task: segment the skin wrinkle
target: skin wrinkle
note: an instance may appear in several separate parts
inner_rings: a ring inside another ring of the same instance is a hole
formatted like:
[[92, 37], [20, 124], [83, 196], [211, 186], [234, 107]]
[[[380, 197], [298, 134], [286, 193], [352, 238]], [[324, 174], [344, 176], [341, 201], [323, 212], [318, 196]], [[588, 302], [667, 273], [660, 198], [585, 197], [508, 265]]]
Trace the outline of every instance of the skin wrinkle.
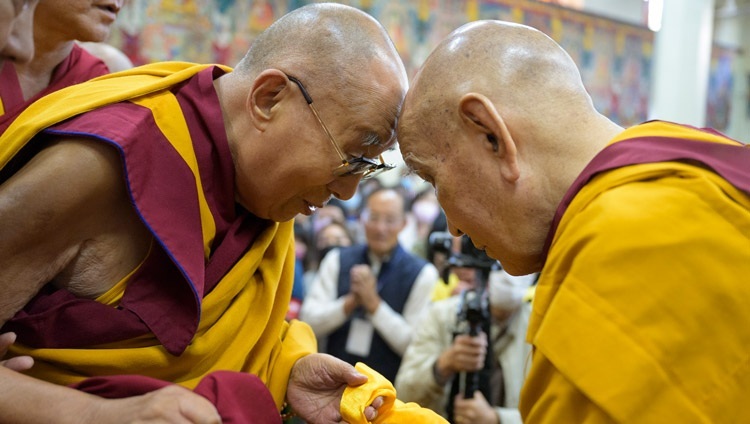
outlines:
[[[278, 21], [253, 43], [250, 51], [237, 68], [243, 79], [227, 78], [220, 89], [238, 93], [248, 92], [252, 89], [245, 81], [253, 81], [259, 75], [276, 70], [298, 78], [312, 97], [317, 111], [343, 153], [349, 159], [363, 156], [374, 159], [395, 142], [393, 126], [408, 83], [405, 72], [393, 44], [375, 19], [360, 16], [354, 20], [347, 16], [337, 23], [342, 33], [347, 33], [346, 45], [332, 36], [319, 37], [309, 31], [310, 26], [327, 24], [325, 18], [309, 22], [296, 16], [291, 20]], [[330, 163], [331, 170], [340, 164], [334, 149], [295, 87], [287, 85], [291, 91], [282, 88], [278, 98], [278, 118], [286, 121], [287, 131], [273, 125], [271, 132], [285, 138], [291, 136], [315, 149], [314, 156], [318, 162]], [[324, 177], [331, 178], [323, 186], [309, 187], [300, 195], [306, 203], [317, 204], [333, 195], [345, 200], [353, 195], [355, 177], [334, 177], [330, 172]], [[229, 139], [252, 141], [246, 134], [258, 131], [261, 136], [267, 129], [247, 123], [231, 122], [227, 124]], [[257, 192], [264, 184], [289, 185], [294, 182], [290, 179], [274, 182], [266, 181], [271, 175], [259, 179], [238, 173], [238, 178], [244, 182], [238, 185], [244, 193]], [[241, 141], [234, 152], [236, 164], [241, 162], [242, 151], [256, 150], [253, 161], [271, 160], [271, 155], [280, 153], [266, 148], [242, 147]], [[246, 110], [247, 100], [239, 98], [232, 98], [223, 103], [223, 108], [239, 111]], [[252, 200], [256, 204], [281, 204], [286, 199], [246, 199], [240, 194], [240, 201]], [[324, 178], [322, 170], [309, 169], [307, 165], [302, 168], [312, 176], [317, 175], [311, 182]], [[338, 15], [341, 6], [332, 4], [325, 6], [332, 15]], [[363, 143], [375, 139], [367, 133], [378, 133], [379, 144], [370, 146]], [[296, 35], [289, 37], [290, 21], [296, 25]], [[368, 96], [366, 90], [382, 90], [378, 96]], [[276, 174], [289, 174], [293, 169], [275, 169]], [[271, 49], [272, 53], [262, 55], [258, 52]], [[297, 51], [297, 55], [288, 55], [286, 51]], [[282, 143], [290, 149], [293, 143]], [[248, 63], [257, 59], [264, 63]]]
[[[299, 49], [310, 53], [304, 57], [284, 55], [280, 52], [289, 47], [283, 44], [284, 40], [278, 40], [271, 36], [264, 37], [276, 53], [258, 59], [252, 50], [243, 60], [239, 69], [258, 72], [264, 68], [275, 67], [283, 70], [288, 74], [300, 78], [314, 100], [324, 122], [330, 126], [335, 139], [345, 146], [351, 144], [345, 135], [351, 132], [356, 134], [350, 138], [365, 141], [364, 146], [387, 147], [395, 141], [394, 130], [397, 117], [400, 110], [400, 102], [395, 110], [385, 110], [384, 106], [394, 103], [389, 99], [396, 93], [383, 93], [382, 89], [388, 82], [368, 81], [356, 77], [367, 73], [365, 69], [375, 61], [386, 63], [391, 59], [382, 49], [370, 42], [360, 45], [342, 30], [329, 29], [325, 36], [310, 37], [306, 44], [311, 48]], [[368, 122], [367, 128], [353, 127], [354, 131], [342, 131], [333, 124], [341, 117], [360, 117], [374, 109], [383, 113], [369, 119], [360, 121]], [[304, 28], [308, 27], [313, 22], [307, 22], [303, 19], [297, 19], [296, 23]], [[355, 50], [359, 60], [342, 60], [352, 55], [351, 50]], [[366, 153], [345, 151], [347, 155], [358, 157]], [[258, 65], [250, 67], [245, 63], [256, 60], [260, 61]], [[378, 134], [377, 143], [369, 134], [361, 135], [366, 132]], [[320, 61], [319, 57], [325, 57], [330, 60]], [[316, 25], [322, 24], [316, 21]]]

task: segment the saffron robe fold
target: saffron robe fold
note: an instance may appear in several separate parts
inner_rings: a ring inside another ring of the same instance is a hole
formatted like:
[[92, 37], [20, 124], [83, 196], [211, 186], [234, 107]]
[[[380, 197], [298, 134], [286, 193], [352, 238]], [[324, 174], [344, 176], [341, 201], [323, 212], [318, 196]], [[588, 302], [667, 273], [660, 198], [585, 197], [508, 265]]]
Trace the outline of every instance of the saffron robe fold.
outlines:
[[70, 54], [59, 64], [55, 68], [47, 87], [27, 100], [24, 100], [23, 95], [14, 64], [10, 61], [5, 61], [0, 72], [0, 135], [17, 116], [28, 106], [43, 96], [66, 87], [84, 82], [109, 73], [109, 70], [103, 61], [78, 45], [74, 44]]
[[[198, 139], [191, 139], [197, 131], [194, 121], [201, 114], [194, 111], [203, 105], [185, 106], [195, 99], [172, 93], [198, 79], [208, 79], [195, 89], [210, 96], [214, 115], [221, 116], [212, 82], [212, 66], [174, 62], [149, 65], [106, 76], [52, 93], [29, 106], [10, 126], [0, 138], [0, 168], [5, 168], [39, 132], [60, 136], [86, 137], [110, 144], [121, 153], [127, 184], [134, 206], [154, 236], [155, 251], [146, 262], [161, 253], [164, 266], [153, 269], [174, 269], [180, 278], [177, 291], [189, 294], [160, 312], [151, 301], [152, 296], [166, 302], [174, 285], [159, 285], [158, 276], [147, 284], [118, 284], [103, 298], [112, 314], [111, 318], [133, 325], [120, 341], [111, 334], [88, 334], [82, 339], [102, 342], [67, 347], [64, 336], [41, 339], [57, 346], [28, 345], [29, 335], [19, 331], [19, 343], [11, 349], [14, 355], [29, 355], [35, 358], [35, 365], [29, 373], [38, 378], [60, 384], [77, 384], [89, 377], [125, 374], [138, 374], [194, 388], [204, 376], [218, 370], [240, 371], [258, 376], [269, 389], [278, 409], [283, 403], [290, 371], [297, 359], [315, 351], [315, 338], [308, 325], [295, 321], [287, 323], [284, 319], [291, 294], [294, 262], [292, 223], [255, 222], [250, 245], [241, 246], [244, 222], [258, 221], [244, 210], [232, 215], [215, 200], [226, 194], [226, 187], [215, 187], [215, 183], [232, 180], [234, 174], [205, 176], [213, 170], [203, 159], [218, 154], [204, 152]], [[161, 166], [175, 171], [166, 183], [172, 186], [176, 199], [160, 199], [164, 201], [179, 201], [186, 190], [192, 194], [191, 201], [168, 209], [172, 215], [159, 215], [154, 203], [160, 201], [152, 186], [163, 187], [158, 180], [140, 177], [134, 172], [143, 161], [129, 161], [143, 145], [158, 142], [169, 160], [159, 157], [149, 163], [155, 173]], [[127, 113], [147, 111], [159, 133], [145, 138], [119, 139], [114, 135], [110, 138], [105, 128], [85, 127], [85, 112], [97, 110], [120, 116], [128, 123]], [[39, 310], [19, 318], [32, 333], [37, 329], [32, 323], [46, 311]], [[74, 317], [76, 309], [84, 302], [70, 303], [69, 316]], [[210, 122], [202, 122], [205, 133], [216, 134]], [[218, 119], [219, 133], [224, 137], [223, 121]], [[84, 133], [75, 127], [83, 119]], [[225, 157], [216, 160], [228, 160], [228, 148], [224, 145]], [[128, 296], [134, 290], [141, 290], [139, 296]], [[136, 326], [146, 323], [146, 332]], [[115, 313], [124, 306], [127, 313]]]
[[[521, 397], [520, 409], [526, 423], [552, 422], [705, 423], [750, 421], [750, 325], [750, 279], [750, 194], [739, 188], [747, 183], [748, 161], [696, 156], [687, 146], [684, 154], [650, 163], [630, 165], [619, 155], [609, 159], [612, 166], [587, 176], [585, 185], [566, 196], [567, 208], [561, 207], [558, 226], [552, 231], [547, 258], [537, 287], [527, 339], [535, 348], [532, 363]], [[750, 148], [716, 133], [665, 122], [649, 122], [624, 131], [604, 150], [618, 148], [628, 157], [628, 143], [633, 142], [638, 157], [650, 144], [687, 142], [732, 147], [730, 156], [747, 157]], [[726, 163], [730, 173], [725, 180], [711, 164], [712, 160]]]

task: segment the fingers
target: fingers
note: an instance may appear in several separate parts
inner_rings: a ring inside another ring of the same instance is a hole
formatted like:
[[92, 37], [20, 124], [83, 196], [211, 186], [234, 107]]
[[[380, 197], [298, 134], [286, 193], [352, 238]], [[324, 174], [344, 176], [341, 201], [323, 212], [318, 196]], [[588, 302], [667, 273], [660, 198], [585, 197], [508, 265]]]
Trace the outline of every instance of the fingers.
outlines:
[[373, 407], [377, 409], [379, 409], [384, 403], [384, 398], [381, 396], [379, 396], [375, 398], [372, 404]]
[[4, 361], [0, 361], [0, 366], [3, 366], [17, 372], [25, 371], [33, 367], [34, 361], [32, 357], [28, 356], [18, 356]]
[[342, 384], [353, 386], [357, 386], [367, 382], [367, 377], [356, 370], [353, 366], [346, 362], [333, 356], [327, 354], [313, 353], [298, 360], [293, 369], [293, 378], [299, 380], [304, 380], [310, 382], [314, 382], [321, 387], [330, 389]]
[[[20, 356], [6, 360], [0, 361], [0, 365], [15, 371], [24, 371], [29, 369], [33, 366], [34, 360], [29, 356]], [[9, 332], [0, 334], [0, 360], [6, 355], [9, 348], [16, 340], [16, 334], [12, 332]]]
[[383, 405], [384, 401], [383, 396], [377, 396], [373, 401], [371, 405], [366, 407], [364, 413], [365, 411], [365, 416], [368, 422], [373, 421], [377, 418], [378, 413], [378, 409]]
[[461, 335], [457, 336], [452, 347], [452, 358], [453, 366], [457, 372], [468, 371], [476, 371], [483, 368], [487, 350], [486, 341], [486, 337], [482, 332], [479, 336], [473, 337], [466, 335]]
[[8, 332], [0, 334], [0, 358], [4, 357], [7, 352], [8, 348], [15, 342], [16, 338], [16, 334], [12, 332]]
[[365, 408], [364, 413], [365, 417], [368, 422], [370, 422], [374, 421], [377, 416], [377, 409], [376, 409], [371, 406], [369, 406]]
[[352, 285], [362, 285], [369, 286], [374, 284], [375, 278], [369, 266], [364, 264], [360, 264], [352, 267], [350, 271], [350, 277]]

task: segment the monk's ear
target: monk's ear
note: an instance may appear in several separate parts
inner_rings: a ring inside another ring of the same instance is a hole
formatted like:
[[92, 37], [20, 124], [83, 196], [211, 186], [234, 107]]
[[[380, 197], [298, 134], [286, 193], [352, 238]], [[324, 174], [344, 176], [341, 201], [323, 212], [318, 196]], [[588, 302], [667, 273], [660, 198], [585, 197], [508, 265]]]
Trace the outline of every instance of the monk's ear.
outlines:
[[459, 113], [463, 122], [468, 128], [471, 135], [482, 148], [482, 154], [488, 154], [497, 158], [500, 162], [502, 176], [509, 181], [516, 181], [520, 175], [519, 171], [516, 145], [504, 120], [492, 102], [486, 96], [476, 93], [467, 93], [459, 100]]
[[288, 79], [284, 73], [275, 69], [269, 69], [260, 73], [255, 79], [248, 95], [246, 102], [246, 109], [255, 127], [260, 130], [263, 131], [272, 119], [282, 99], [291, 93], [288, 85], [293, 83]]

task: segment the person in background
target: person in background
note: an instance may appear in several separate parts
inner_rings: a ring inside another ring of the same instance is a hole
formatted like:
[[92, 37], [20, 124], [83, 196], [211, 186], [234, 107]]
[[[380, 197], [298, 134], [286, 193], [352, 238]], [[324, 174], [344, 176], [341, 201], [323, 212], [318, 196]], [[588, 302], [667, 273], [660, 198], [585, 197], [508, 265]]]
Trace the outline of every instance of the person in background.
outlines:
[[430, 187], [417, 193], [411, 201], [407, 215], [408, 224], [405, 229], [400, 235], [399, 240], [410, 252], [427, 259], [429, 249], [427, 245], [430, 231], [433, 223], [440, 213], [440, 208], [433, 189]]
[[363, 361], [391, 381], [395, 378], [401, 358], [411, 339], [413, 328], [430, 300], [429, 295], [438, 278], [436, 269], [424, 260], [406, 252], [398, 243], [398, 235], [405, 224], [405, 208], [403, 196], [395, 189], [385, 188], [374, 191], [367, 199], [363, 217], [367, 243], [332, 250], [323, 259], [318, 273], [302, 306], [300, 318], [310, 324], [327, 352], [352, 364]]
[[457, 29], [436, 47], [413, 80], [398, 123], [399, 145], [408, 168], [434, 186], [453, 235], [468, 234], [476, 246], [484, 250], [514, 276], [540, 272], [526, 339], [533, 347], [532, 362], [520, 396], [519, 409], [525, 423], [569, 423], [750, 422], [750, 369], [747, 365], [750, 331], [750, 283], [750, 148], [713, 130], [655, 120], [624, 129], [596, 110], [573, 60], [554, 40], [532, 27], [499, 21], [477, 21]]
[[0, 121], [0, 135], [6, 129], [19, 113], [42, 96], [69, 86], [109, 73], [105, 62], [93, 55], [77, 44], [76, 40], [84, 42], [101, 42], [108, 38], [112, 26], [122, 5], [123, 0], [69, 0], [65, 1], [41, 0], [38, 5], [34, 14], [34, 58], [26, 63], [14, 63], [6, 62], [0, 69], [0, 101], [3, 111]]
[[278, 422], [290, 409], [309, 423], [340, 423], [344, 409], [357, 412], [361, 420], [373, 421], [384, 398], [350, 397], [346, 388], [372, 390], [368, 375], [329, 355], [316, 353], [314, 334], [305, 323], [284, 320], [292, 289], [294, 265], [292, 220], [297, 214], [310, 214], [332, 197], [351, 198], [362, 178], [390, 168], [379, 155], [395, 142], [395, 121], [408, 85], [404, 66], [384, 28], [370, 15], [346, 5], [315, 3], [286, 14], [257, 37], [237, 68], [172, 62], [156, 63], [96, 79], [48, 94], [23, 111], [0, 137], [0, 330], [16, 332], [17, 340], [10, 348], [10, 356], [31, 355], [36, 364], [23, 375], [0, 366], [0, 409], [4, 422], [221, 422]]
[[315, 239], [315, 248], [319, 257], [322, 259], [334, 248], [348, 247], [353, 244], [353, 240], [346, 225], [341, 222], [333, 221], [320, 229], [317, 233]]
[[[531, 308], [531, 297], [528, 293], [535, 276], [514, 277], [501, 270], [491, 271], [488, 285], [489, 295], [489, 311], [487, 331], [474, 336], [462, 333], [458, 313], [462, 300], [461, 293], [431, 304], [428, 311], [417, 326], [412, 342], [406, 351], [394, 384], [401, 399], [418, 403], [435, 411], [455, 423], [480, 424], [521, 423], [518, 400], [525, 375], [527, 361], [530, 356], [531, 346], [524, 340]], [[473, 398], [466, 399], [459, 389], [457, 375], [471, 372], [480, 373], [480, 389]], [[463, 271], [474, 285], [465, 289], [476, 289], [476, 268], [464, 268]]]

